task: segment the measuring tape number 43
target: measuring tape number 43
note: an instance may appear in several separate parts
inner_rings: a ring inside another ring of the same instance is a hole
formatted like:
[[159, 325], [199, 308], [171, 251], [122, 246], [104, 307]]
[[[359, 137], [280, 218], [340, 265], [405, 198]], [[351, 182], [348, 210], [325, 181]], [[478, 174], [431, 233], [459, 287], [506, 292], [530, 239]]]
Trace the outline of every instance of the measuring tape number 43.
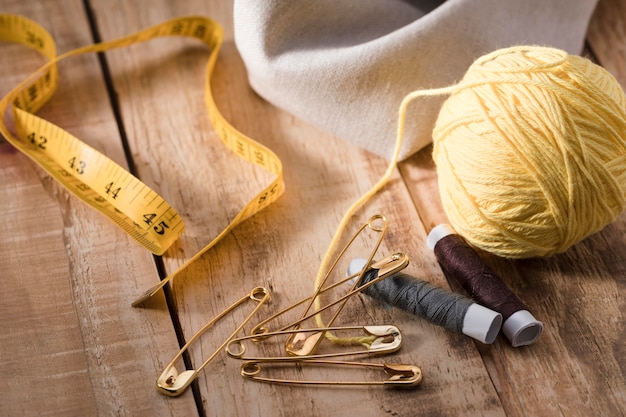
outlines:
[[[244, 135], [227, 122], [218, 110], [211, 91], [211, 78], [223, 37], [223, 31], [220, 25], [208, 18], [194, 16], [174, 19], [122, 38], [78, 48], [57, 56], [54, 40], [48, 32], [35, 22], [21, 16], [0, 14], [0, 40], [22, 44], [37, 51], [47, 58], [47, 62], [0, 100], [0, 132], [16, 148], [28, 156], [76, 196], [112, 220], [130, 236], [154, 254], [162, 255], [184, 232], [184, 223], [179, 214], [157, 193], [115, 162], [61, 128], [35, 115], [38, 110], [53, 96], [58, 84], [57, 62], [79, 54], [102, 52], [165, 36], [181, 36], [197, 39], [210, 49], [205, 78], [205, 101], [209, 117], [217, 134], [227, 147], [240, 157], [274, 174], [276, 178], [248, 203], [225, 230], [196, 255], [194, 259], [214, 245], [220, 238], [237, 224], [275, 201], [283, 192], [282, 164], [278, 157], [269, 149]], [[9, 128], [5, 120], [12, 117], [14, 129]]]

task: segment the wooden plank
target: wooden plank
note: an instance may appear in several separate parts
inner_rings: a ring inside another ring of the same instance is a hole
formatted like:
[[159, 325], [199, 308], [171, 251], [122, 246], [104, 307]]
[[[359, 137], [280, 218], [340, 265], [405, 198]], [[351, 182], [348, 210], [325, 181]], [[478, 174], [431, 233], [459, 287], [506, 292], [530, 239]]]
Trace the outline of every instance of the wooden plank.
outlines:
[[[260, 100], [247, 86], [245, 70], [233, 43], [231, 2], [192, 1], [175, 3], [166, 1], [130, 2], [93, 1], [103, 39], [112, 39], [175, 16], [197, 14], [209, 16], [225, 25], [226, 40], [213, 83], [218, 105], [228, 120], [245, 133], [276, 151], [285, 165], [287, 193], [276, 203], [239, 226], [220, 243], [173, 282], [181, 322], [186, 338], [254, 286], [263, 285], [273, 291], [273, 302], [263, 314], [263, 318], [312, 293], [314, 275], [344, 211], [383, 174], [387, 162], [335, 139]], [[188, 231], [163, 258], [168, 271], [172, 271], [214, 237], [238, 211], [267, 182], [267, 176], [232, 155], [217, 139], [204, 113], [201, 85], [206, 52], [188, 42], [169, 38], [107, 54], [123, 112], [123, 116], [141, 176], [149, 185], [157, 185], [165, 198], [182, 212]], [[349, 415], [378, 416], [384, 413], [396, 415], [461, 415], [469, 411], [474, 415], [503, 416], [502, 406], [473, 342], [462, 336], [456, 335], [399, 311], [381, 308], [380, 304], [362, 296], [349, 303], [338, 324], [396, 324], [404, 331], [405, 347], [393, 357], [373, 359], [418, 363], [424, 370], [425, 380], [420, 390], [408, 392], [376, 389], [301, 388], [261, 384], [242, 380], [237, 371], [240, 363], [221, 354], [198, 378], [206, 415]], [[434, 258], [424, 246], [425, 233], [400, 177], [396, 173], [389, 187], [354, 217], [349, 233], [374, 213], [383, 212], [392, 222], [380, 254], [403, 250], [413, 259], [408, 272], [446, 286]], [[244, 315], [239, 309], [191, 350], [195, 365], [205, 359]], [[363, 256], [372, 238], [358, 240], [351, 254]], [[274, 345], [254, 346], [264, 354], [278, 354]], [[337, 370], [319, 370], [321, 378], [338, 378]]]
[[[169, 351], [177, 349], [176, 337], [162, 296], [157, 300], [155, 309], [133, 310], [130, 305], [135, 292], [154, 281], [157, 274], [152, 257], [116, 228], [111, 222], [70, 195], [27, 158], [4, 142], [0, 146], [0, 208], [3, 213], [0, 266], [3, 272], [3, 290], [0, 296], [0, 319], [4, 325], [0, 341], [0, 368], [8, 379], [0, 399], [0, 414], [4, 416], [40, 415], [53, 416], [83, 415], [193, 415], [198, 413], [191, 394], [171, 404], [153, 389], [157, 373], [169, 359]], [[84, 56], [60, 65], [61, 86], [57, 94], [41, 113], [43, 117], [59, 124], [125, 166], [124, 157], [116, 124], [112, 116], [96, 56]], [[2, 12], [24, 15], [39, 22], [56, 37], [61, 52], [92, 42], [81, 1], [37, 2], [4, 1]], [[2, 44], [3, 52], [0, 56], [0, 92], [5, 93], [43, 62], [37, 56], [24, 48]]]
[[600, 0], [590, 22], [587, 38], [591, 48], [603, 67], [613, 74], [620, 83], [623, 88], [626, 88], [626, 47], [625, 43], [626, 35], [626, 1], [622, 0]]
[[[170, 330], [163, 326], [152, 327], [167, 315], [161, 300], [151, 309], [121, 313], [135, 296], [157, 279], [149, 259], [110, 224], [81, 205], [5, 144], [0, 151], [2, 184], [1, 210], [12, 217], [3, 227], [1, 266], [7, 277], [0, 313], [9, 326], [0, 343], [0, 367], [15, 378], [0, 404], [1, 414], [148, 414], [189, 411], [190, 395], [164, 401], [152, 388], [154, 375], [177, 349]], [[313, 389], [261, 386], [236, 379], [236, 364], [222, 356], [205, 374], [200, 386], [207, 415], [242, 412], [250, 414], [311, 414], [351, 412], [377, 416], [381, 410], [406, 416], [420, 413], [501, 415], [503, 406], [508, 415], [615, 415], [624, 413], [623, 306], [620, 297], [624, 284], [624, 215], [616, 223], [561, 256], [546, 260], [509, 262], [485, 256], [548, 327], [538, 345], [514, 350], [502, 339], [493, 347], [478, 346], [489, 373], [487, 378], [471, 342], [394, 311], [385, 311], [364, 296], [359, 307], [349, 306], [344, 321], [389, 320], [411, 326], [405, 333], [407, 345], [395, 358], [419, 361], [426, 373], [425, 385], [416, 393]], [[289, 173], [287, 194], [273, 208], [249, 220], [176, 282], [176, 292], [187, 336], [250, 287], [261, 282], [277, 291], [272, 312], [310, 291], [312, 277], [343, 209], [380, 175], [385, 163], [347, 146], [264, 104], [245, 88], [243, 68], [231, 42], [222, 59], [221, 82], [229, 87], [218, 91], [218, 100], [227, 117], [280, 151]], [[151, 163], [169, 151], [157, 152], [140, 159], [146, 177], [186, 204], [192, 232], [165, 259], [171, 271], [219, 230], [264, 180], [262, 176], [248, 183], [183, 170]], [[130, 124], [141, 139], [160, 114], [167, 114], [166, 133], [172, 135], [198, 123], [191, 143], [213, 141], [207, 121], [200, 119], [201, 95], [187, 94], [164, 109], [146, 107], [144, 97], [158, 99], [171, 89], [151, 91], [162, 77], [171, 82], [175, 93], [188, 71], [201, 75], [202, 50], [176, 52], [182, 43], [173, 43], [170, 54], [184, 63], [164, 68], [156, 46], [147, 78], [138, 53], [117, 59], [116, 69], [126, 71], [137, 57], [135, 72], [115, 78], [125, 100], [134, 100], [124, 113], [146, 122]], [[399, 176], [393, 186], [367, 208], [382, 210], [394, 221], [383, 251], [404, 249], [412, 256], [411, 272], [445, 285], [432, 257], [421, 244], [425, 231], [412, 211]], [[69, 87], [56, 98], [65, 108], [51, 107], [46, 115], [93, 141], [122, 162], [120, 148], [103, 143], [111, 134], [110, 115], [100, 108], [85, 108], [77, 88]], [[426, 152], [404, 163], [401, 172], [427, 230], [443, 219], [435, 197], [435, 172]], [[104, 2], [98, 10], [101, 24], [118, 25], [121, 35], [177, 14], [205, 12], [228, 17], [227, 4], [189, 5], [167, 10], [164, 5], [140, 8], [123, 4], [115, 10], [132, 15], [124, 20], [106, 13]], [[35, 18], [44, 16], [63, 29], [75, 26], [77, 6], [57, 16], [43, 6], [10, 5]], [[211, 158], [223, 158], [211, 169], [247, 174], [248, 166], [224, 155], [217, 144]], [[184, 149], [171, 165], [202, 166], [203, 155], [190, 159]], [[133, 265], [133, 288], [126, 290], [126, 282], [107, 279], [125, 274], [127, 265]], [[607, 69], [620, 54], [602, 54], [592, 41], [592, 47]], [[96, 89], [82, 66], [71, 74]], [[179, 118], [180, 109], [196, 109], [197, 119]], [[15, 73], [9, 64], [36, 61], [26, 53], [24, 59], [5, 60], [11, 74]], [[216, 197], [201, 198], [207, 190], [205, 183], [216, 184]], [[81, 44], [69, 35], [62, 50]], [[138, 347], [152, 351], [148, 359], [137, 353]], [[17, 81], [3, 76], [2, 89]], [[168, 181], [173, 175], [185, 177], [172, 186]], [[95, 133], [88, 127], [95, 125], [110, 126]], [[116, 256], [119, 264], [113, 267], [107, 252]], [[99, 115], [90, 124], [83, 114]], [[136, 147], [145, 150], [146, 144], [136, 139]], [[106, 103], [100, 92], [94, 102]], [[367, 217], [364, 209], [354, 223]], [[128, 371], [130, 360], [139, 371]], [[166, 149], [165, 142], [149, 144]], [[495, 397], [489, 376], [500, 396]]]
[[[624, 381], [626, 362], [624, 358], [624, 302], [622, 296], [626, 279], [626, 214], [603, 230], [562, 254], [548, 259], [508, 261], [483, 253], [484, 258], [545, 325], [544, 333], [537, 344], [522, 348], [513, 348], [501, 337], [492, 349], [480, 348], [484, 360], [508, 416], [541, 415], [583, 416], [590, 415], [624, 415], [626, 411], [626, 385]], [[600, 63], [610, 70], [623, 85], [626, 78], [626, 69], [623, 51], [625, 2], [601, 0], [591, 23], [589, 33], [589, 42]], [[400, 170], [427, 229], [446, 221], [438, 196], [436, 168], [431, 157], [432, 148], [428, 148], [403, 163]]]

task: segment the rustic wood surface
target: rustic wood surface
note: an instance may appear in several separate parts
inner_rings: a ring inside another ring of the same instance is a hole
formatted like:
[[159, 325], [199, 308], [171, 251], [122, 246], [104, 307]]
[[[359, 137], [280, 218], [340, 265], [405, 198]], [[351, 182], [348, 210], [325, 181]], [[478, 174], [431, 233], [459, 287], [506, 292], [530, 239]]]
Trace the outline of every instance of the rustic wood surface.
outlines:
[[[559, 256], [550, 259], [510, 261], [482, 255], [547, 327], [538, 344], [515, 349], [502, 337], [488, 347], [360, 295], [348, 303], [336, 325], [396, 324], [403, 332], [405, 346], [395, 354], [370, 361], [416, 363], [424, 370], [424, 382], [417, 390], [403, 391], [373, 388], [294, 387], [250, 382], [239, 377], [240, 362], [221, 354], [201, 372], [194, 387], [175, 399], [157, 393], [154, 381], [182, 344], [214, 316], [257, 285], [270, 289], [273, 301], [262, 309], [257, 321], [311, 294], [318, 267], [345, 209], [383, 175], [387, 162], [324, 133], [263, 101], [250, 90], [233, 38], [232, 1], [104, 0], [60, 0], [40, 2], [0, 0], [0, 12], [24, 15], [42, 24], [57, 39], [59, 53], [93, 42], [93, 32], [106, 41], [175, 17], [189, 15], [209, 16], [223, 25], [227, 35], [212, 84], [219, 109], [236, 128], [274, 150], [284, 164], [286, 192], [276, 203], [244, 222], [174, 280], [170, 290], [138, 309], [129, 305], [146, 289], [159, 282], [161, 265], [103, 216], [84, 205], [10, 145], [0, 141], [1, 267], [4, 287], [0, 297], [0, 319], [5, 326], [0, 338], [0, 367], [6, 380], [0, 399], [0, 415], [100, 416], [291, 416], [343, 415], [450, 416], [617, 416], [626, 414], [626, 335], [623, 294], [626, 289], [626, 216]], [[182, 214], [187, 231], [162, 258], [164, 273], [171, 273], [214, 238], [270, 179], [269, 175], [234, 156], [216, 136], [204, 108], [203, 79], [208, 50], [189, 40], [168, 38], [105, 53], [115, 91], [108, 91], [98, 58], [92, 54], [70, 59], [60, 65], [61, 88], [40, 113], [123, 165], [133, 164], [141, 180], [156, 190]], [[354, 216], [348, 235], [375, 213], [383, 213], [391, 223], [378, 255], [404, 251], [412, 259], [407, 272], [445, 287], [449, 286], [424, 241], [429, 228], [445, 220], [439, 202], [430, 148], [403, 162], [388, 186]], [[625, 0], [601, 0], [589, 28], [588, 48], [626, 87]], [[0, 95], [7, 92], [41, 63], [36, 54], [14, 45], [1, 44]], [[244, 304], [205, 335], [190, 350], [192, 364], [199, 366], [252, 308]], [[284, 377], [342, 378], [339, 370], [327, 368], [312, 372], [276, 372]], [[371, 248], [374, 235], [358, 238], [349, 255], [362, 256]], [[254, 354], [279, 355], [278, 345], [249, 346]], [[121, 141], [127, 137], [133, 160], [127, 161]], [[110, 100], [119, 104], [121, 119], [117, 123]], [[362, 373], [367, 380], [379, 377], [375, 372]], [[297, 310], [281, 321], [297, 318]]]

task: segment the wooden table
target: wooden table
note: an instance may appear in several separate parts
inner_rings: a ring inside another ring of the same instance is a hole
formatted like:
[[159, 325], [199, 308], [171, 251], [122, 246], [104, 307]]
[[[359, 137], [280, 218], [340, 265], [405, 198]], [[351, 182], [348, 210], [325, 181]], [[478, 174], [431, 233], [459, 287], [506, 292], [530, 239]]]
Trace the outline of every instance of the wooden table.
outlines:
[[[75, 57], [60, 64], [61, 87], [40, 115], [80, 137], [125, 167], [132, 163], [141, 179], [165, 197], [183, 215], [188, 229], [159, 262], [98, 212], [86, 206], [5, 141], [0, 144], [0, 254], [3, 288], [0, 294], [0, 369], [4, 379], [0, 393], [0, 416], [90, 416], [271, 416], [345, 415], [448, 416], [617, 416], [626, 414], [626, 300], [626, 215], [563, 254], [549, 259], [511, 261], [483, 256], [545, 325], [544, 335], [533, 347], [513, 348], [501, 335], [493, 345], [483, 345], [361, 295], [348, 303], [337, 324], [395, 324], [403, 331], [404, 347], [390, 357], [371, 360], [419, 364], [425, 376], [417, 390], [391, 390], [378, 387], [297, 387], [258, 383], [240, 378], [239, 362], [221, 353], [199, 376], [192, 389], [173, 399], [156, 391], [154, 381], [182, 344], [211, 318], [255, 286], [265, 286], [272, 291], [272, 303], [261, 314], [269, 315], [312, 293], [313, 281], [322, 257], [345, 209], [383, 174], [388, 162], [328, 135], [261, 100], [249, 88], [244, 67], [233, 42], [231, 1], [183, 1], [65, 0], [45, 1], [1, 0], [1, 13], [23, 14], [45, 26], [57, 40], [59, 53], [94, 42], [94, 29], [106, 41], [174, 17], [193, 14], [211, 17], [225, 26], [226, 38], [213, 83], [218, 107], [237, 128], [274, 150], [284, 163], [286, 192], [276, 203], [244, 222], [178, 277], [169, 291], [141, 308], [131, 308], [131, 302], [168, 272], [174, 271], [222, 230], [250, 198], [262, 189], [270, 177], [227, 151], [215, 134], [204, 110], [202, 82], [208, 51], [190, 41], [169, 38], [106, 53], [114, 91], [108, 90], [97, 55]], [[449, 286], [424, 241], [428, 230], [443, 220], [429, 148], [402, 163], [387, 187], [358, 212], [350, 226], [352, 232], [372, 214], [385, 213], [391, 226], [379, 253], [403, 250], [412, 260], [406, 271], [443, 287]], [[626, 1], [601, 0], [588, 30], [589, 51], [626, 86]], [[33, 51], [2, 43], [0, 93], [4, 94], [43, 62]], [[246, 314], [238, 310], [191, 348], [191, 363], [200, 364]], [[338, 378], [338, 369], [323, 369], [317, 373], [320, 378]], [[358, 239], [354, 250], [367, 251], [372, 239]], [[119, 119], [112, 110], [112, 96], [119, 104]], [[130, 152], [125, 154], [123, 140], [127, 140]], [[365, 372], [367, 380], [379, 376]]]

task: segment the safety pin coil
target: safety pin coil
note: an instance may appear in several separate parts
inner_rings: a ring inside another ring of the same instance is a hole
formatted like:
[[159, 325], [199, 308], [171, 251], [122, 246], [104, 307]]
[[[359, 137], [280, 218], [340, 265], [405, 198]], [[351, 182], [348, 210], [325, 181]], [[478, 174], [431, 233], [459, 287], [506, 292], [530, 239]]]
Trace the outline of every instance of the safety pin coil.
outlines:
[[[382, 364], [340, 361], [322, 360], [302, 360], [297, 362], [291, 362], [301, 365], [307, 365], [314, 364], [332, 366], [344, 366], [376, 368], [384, 371], [388, 378], [380, 381], [335, 381], [282, 379], [259, 376], [264, 369], [259, 362], [253, 361], [244, 362], [240, 368], [240, 373], [244, 378], [260, 382], [283, 384], [306, 385], [382, 385], [388, 387], [403, 387], [410, 388], [418, 386], [422, 382], [423, 378], [421, 368], [416, 365], [404, 364]], [[262, 365], [267, 365], [267, 362]]]
[[295, 329], [273, 332], [264, 334], [264, 339], [275, 336], [302, 333], [313, 333], [331, 331], [358, 330], [362, 330], [368, 335], [377, 337], [365, 350], [361, 350], [344, 352], [335, 352], [305, 356], [260, 357], [247, 357], [243, 356], [246, 350], [246, 346], [242, 343], [250, 339], [255, 340], [257, 336], [253, 335], [232, 339], [227, 345], [225, 350], [230, 357], [237, 359], [259, 363], [285, 361], [296, 361], [308, 359], [316, 359], [343, 356], [349, 356], [365, 354], [374, 355], [389, 354], [397, 351], [401, 348], [402, 342], [402, 336], [400, 331], [396, 326], [390, 325], [373, 325], [371, 326], [359, 326], [333, 327], [309, 329]]
[[[234, 303], [223, 311], [194, 334], [167, 366], [157, 379], [156, 384], [157, 390], [166, 395], [171, 396], [177, 396], [183, 393], [186, 388], [192, 383], [202, 369], [208, 365], [224, 348], [250, 320], [264, 303], [268, 301], [270, 297], [269, 291], [263, 287], [256, 287], [249, 293]], [[218, 321], [247, 300], [251, 300], [258, 303], [254, 309], [237, 328], [208, 359], [205, 360], [201, 366], [196, 369], [191, 369], [180, 372], [175, 368], [175, 363], [183, 354], [195, 341]]]

